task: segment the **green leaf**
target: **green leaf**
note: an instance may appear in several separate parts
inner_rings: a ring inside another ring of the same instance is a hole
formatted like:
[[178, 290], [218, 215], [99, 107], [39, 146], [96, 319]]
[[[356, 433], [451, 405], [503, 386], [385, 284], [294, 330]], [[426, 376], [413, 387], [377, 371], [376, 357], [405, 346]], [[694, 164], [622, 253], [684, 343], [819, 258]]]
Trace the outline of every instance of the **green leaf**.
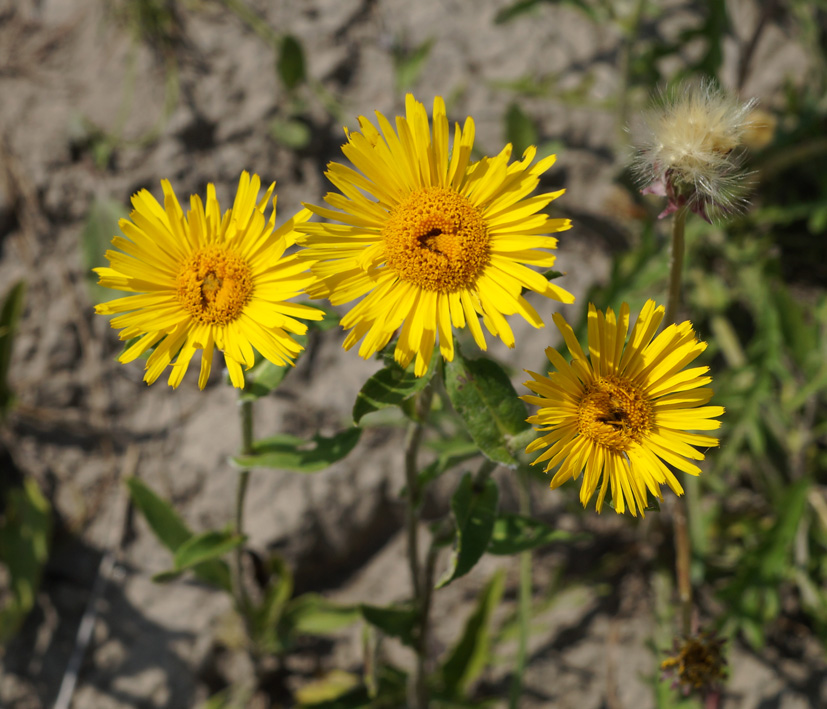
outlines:
[[499, 569], [480, 592], [475, 609], [467, 621], [463, 633], [443, 664], [441, 670], [442, 679], [446, 689], [451, 693], [464, 695], [470, 686], [479, 676], [489, 662], [489, 656], [491, 632], [490, 625], [492, 615], [502, 598], [505, 582], [505, 570]]
[[498, 489], [496, 483], [488, 477], [480, 487], [476, 486], [470, 473], [466, 473], [452, 498], [451, 505], [456, 524], [455, 546], [449, 568], [437, 584], [437, 588], [441, 588], [456, 579], [466, 574], [474, 566], [484, 553], [490, 541], [495, 523], [498, 500]]
[[188, 529], [177, 513], [168, 502], [159, 497], [137, 477], [131, 477], [126, 482], [133, 502], [143, 514], [149, 525], [157, 537], [170, 551], [174, 552], [192, 536], [192, 532]]
[[505, 115], [505, 135], [506, 141], [512, 143], [514, 155], [521, 156], [529, 146], [536, 146], [539, 142], [539, 136], [537, 128], [533, 120], [523, 112], [518, 103], [511, 103], [508, 108]]
[[289, 119], [275, 118], [270, 122], [269, 129], [271, 136], [279, 143], [289, 148], [296, 150], [300, 150], [307, 147], [310, 143], [312, 139], [312, 133], [309, 125], [305, 122], [301, 120], [293, 118]]
[[435, 363], [439, 358], [433, 354], [428, 371], [423, 377], [416, 377], [414, 373], [414, 361], [405, 369], [393, 361], [368, 379], [357, 396], [353, 409], [353, 422], [358, 425], [363, 417], [368, 414], [390, 406], [399, 406], [406, 400], [425, 388], [432, 377], [435, 370]]
[[[170, 504], [158, 496], [138, 478], [132, 477], [126, 481], [133, 502], [143, 514], [153, 532], [162, 544], [173, 553], [177, 552], [182, 545], [192, 538], [193, 534]], [[219, 561], [209, 561], [194, 568], [195, 576], [205, 583], [226, 590], [231, 590], [231, 580], [228, 565]], [[153, 579], [160, 583], [172, 580], [181, 574], [181, 570], [174, 570], [156, 575]]]
[[103, 265], [105, 260], [104, 254], [110, 247], [113, 236], [120, 234], [118, 223], [123, 218], [128, 217], [128, 211], [122, 203], [114, 200], [96, 198], [93, 202], [87, 215], [85, 224], [81, 236], [82, 261], [87, 285], [91, 299], [96, 303], [103, 302], [112, 297], [115, 291], [98, 285], [97, 276], [92, 269]]
[[583, 539], [584, 535], [578, 535], [562, 530], [554, 529], [539, 520], [517, 514], [503, 513], [496, 520], [487, 551], [492, 554], [499, 555], [509, 555], [547, 545], [551, 543], [564, 541], [571, 542]]
[[494, 19], [495, 24], [502, 24], [510, 21], [519, 16], [532, 10], [539, 5], [544, 3], [551, 4], [559, 3], [562, 4], [567, 4], [583, 12], [588, 18], [594, 22], [598, 22], [599, 18], [598, 14], [592, 6], [585, 0], [517, 0], [514, 3], [498, 11]]
[[313, 680], [296, 691], [295, 697], [301, 706], [313, 706], [323, 702], [328, 702], [339, 699], [353, 690], [362, 686], [360, 678], [354, 674], [334, 669], [319, 679]]
[[[278, 365], [262, 357], [249, 372], [245, 373], [245, 383], [241, 399], [253, 401], [267, 395], [278, 387], [289, 372], [293, 369], [293, 365]], [[307, 335], [292, 335], [293, 339], [303, 347], [307, 346]]]
[[14, 393], [9, 384], [9, 376], [14, 338], [23, 309], [25, 290], [25, 282], [19, 281], [9, 289], [0, 312], [0, 420], [6, 415], [14, 400]]
[[307, 593], [293, 600], [286, 610], [284, 620], [295, 633], [310, 635], [324, 635], [334, 632], [350, 625], [360, 617], [361, 613], [359, 606], [347, 606], [334, 603], [317, 594]]
[[509, 378], [500, 366], [488, 359], [466, 360], [457, 349], [453, 362], [445, 363], [445, 386], [452, 405], [463, 421], [470, 436], [488, 458], [495, 462], [513, 467], [517, 465], [510, 441], [511, 437], [530, 428], [526, 420], [527, 414], [526, 407], [519, 398]]
[[157, 537], [170, 551], [174, 552], [192, 536], [192, 532], [188, 529], [177, 513], [168, 502], [159, 497], [137, 477], [131, 477], [126, 482], [133, 502], [143, 514], [149, 525]]
[[177, 548], [174, 557], [174, 566], [176, 571], [180, 572], [194, 567], [206, 562], [216, 560], [225, 554], [239, 546], [245, 541], [245, 537], [229, 531], [220, 531], [212, 530], [191, 537]]
[[[284, 612], [293, 594], [294, 584], [294, 576], [288, 564], [278, 555], [272, 555], [269, 559], [267, 565], [268, 582], [263, 602], [254, 614], [257, 628], [261, 637], [268, 636], [272, 637], [275, 645], [280, 625], [283, 621]], [[278, 648], [274, 647], [274, 651], [281, 649], [280, 643]]]
[[404, 645], [414, 646], [414, 633], [418, 618], [417, 612], [414, 608], [400, 606], [382, 607], [365, 604], [360, 604], [360, 609], [363, 619], [387, 635], [399, 639]]
[[383, 664], [378, 671], [378, 686], [372, 694], [367, 687], [362, 684], [332, 699], [324, 699], [310, 703], [302, 703], [298, 705], [303, 709], [388, 709], [406, 706], [406, 674], [388, 664]]
[[48, 558], [52, 526], [51, 507], [34, 480], [27, 477], [21, 487], [9, 490], [6, 499], [6, 507], [0, 519], [0, 561], [6, 566], [8, 573], [8, 592], [0, 596], [4, 604], [0, 611], [0, 643], [5, 643], [14, 635], [29, 612], [34, 606], [43, 568]]
[[281, 434], [254, 442], [252, 455], [232, 458], [234, 464], [242, 468], [263, 467], [307, 473], [320, 471], [348, 455], [358, 443], [362, 429], [353, 426], [328, 438], [317, 433], [310, 441], [287, 434]]
[[394, 46], [393, 55], [397, 90], [401, 92], [413, 87], [420, 75], [434, 43], [434, 38], [429, 38], [412, 50], [408, 50], [400, 45]]
[[277, 65], [278, 73], [283, 83], [288, 90], [293, 90], [306, 79], [306, 74], [305, 61], [303, 49], [299, 41], [293, 35], [285, 35], [282, 40]]

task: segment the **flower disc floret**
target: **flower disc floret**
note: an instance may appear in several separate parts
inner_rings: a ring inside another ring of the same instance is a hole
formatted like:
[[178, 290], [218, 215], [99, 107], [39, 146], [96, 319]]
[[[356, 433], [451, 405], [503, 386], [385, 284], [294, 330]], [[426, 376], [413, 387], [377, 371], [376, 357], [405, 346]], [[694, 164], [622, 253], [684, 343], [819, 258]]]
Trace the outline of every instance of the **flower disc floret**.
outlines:
[[195, 252], [184, 264], [177, 277], [177, 291], [180, 302], [191, 315], [193, 319], [205, 324], [220, 324], [225, 325], [237, 319], [253, 294], [252, 271], [249, 265], [242, 257], [230, 250], [219, 246], [209, 246]]
[[391, 211], [382, 230], [388, 267], [396, 271], [400, 279], [430, 291], [449, 293], [472, 287], [489, 261], [487, 228], [481, 214], [467, 198], [450, 189], [442, 187], [430, 187], [414, 192]]
[[584, 389], [584, 395], [578, 409], [578, 425], [581, 435], [589, 439], [594, 443], [617, 453], [626, 452], [633, 444], [641, 442], [652, 426], [652, 405], [643, 392], [631, 382], [616, 376], [610, 376], [598, 379]]

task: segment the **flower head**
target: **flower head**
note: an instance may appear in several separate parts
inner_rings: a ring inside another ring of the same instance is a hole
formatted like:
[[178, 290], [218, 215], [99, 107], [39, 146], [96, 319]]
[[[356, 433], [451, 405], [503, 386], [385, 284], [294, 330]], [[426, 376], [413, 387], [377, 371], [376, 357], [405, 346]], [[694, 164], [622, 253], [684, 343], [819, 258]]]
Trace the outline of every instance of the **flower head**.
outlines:
[[670, 203], [660, 216], [664, 217], [684, 205], [708, 220], [740, 210], [745, 203], [747, 173], [742, 168], [742, 151], [744, 134], [751, 125], [754, 101], [742, 102], [726, 93], [707, 80], [698, 84], [678, 85], [661, 97], [661, 101], [644, 115], [643, 124], [636, 141], [636, 154], [633, 164], [644, 192], [668, 197]]
[[127, 238], [116, 236], [111, 243], [121, 251], [106, 251], [111, 267], [96, 268], [102, 286], [137, 294], [96, 305], [96, 313], [118, 315], [110, 321], [122, 340], [135, 340], [119, 357], [119, 362], [128, 363], [155, 346], [146, 363], [145, 382], [152, 384], [169, 364], [173, 365], [168, 381], [173, 388], [179, 385], [195, 352], [202, 349], [199, 387], [204, 389], [209, 376], [214, 347], [222, 351], [233, 386], [244, 387], [243, 367], [248, 369], [254, 364], [254, 348], [276, 365], [290, 364], [302, 348], [290, 335], [306, 333], [307, 326], [296, 319], [319, 320], [324, 316], [318, 309], [285, 301], [298, 295], [314, 281], [306, 263], [283, 253], [295, 240], [294, 227], [311, 217], [306, 209], [275, 230], [275, 197], [269, 220], [263, 215], [276, 184], [272, 184], [259, 202], [260, 177], [243, 172], [233, 206], [222, 217], [213, 184], [208, 185], [205, 206], [199, 196], [191, 196], [189, 213], [184, 213], [168, 181], [163, 179], [164, 207], [145, 189], [132, 196], [133, 212], [119, 224]]
[[545, 463], [546, 473], [557, 467], [550, 486], [556, 488], [585, 470], [580, 497], [584, 507], [601, 484], [596, 506], [599, 513], [609, 488], [617, 512], [643, 513], [647, 506], [647, 491], [662, 500], [660, 487], [664, 482], [677, 494], [684, 492], [669, 465], [695, 476], [701, 471], [691, 460], [702, 460], [705, 456], [696, 448], [718, 446], [718, 439], [690, 431], [718, 429], [723, 406], [705, 406], [714, 392], [704, 386], [712, 381], [705, 366], [685, 369], [707, 346], [698, 340], [689, 322], [670, 326], [655, 336], [665, 311], [650, 300], [645, 304], [628, 338], [629, 307], [624, 302], [617, 317], [610, 308], [604, 313], [590, 304], [588, 318], [588, 359], [569, 325], [558, 313], [553, 317], [573, 358], [570, 364], [552, 347], [545, 352], [556, 371], [544, 375], [528, 372], [534, 378], [525, 385], [535, 393], [521, 398], [541, 409], [527, 420], [545, 433], [528, 446], [526, 453], [546, 449], [533, 463]]
[[537, 150], [531, 146], [519, 161], [509, 164], [511, 145], [495, 157], [470, 162], [475, 126], [470, 116], [462, 129], [456, 124], [452, 149], [449, 145], [449, 125], [443, 99], [434, 100], [432, 128], [425, 108], [410, 95], [406, 97], [406, 117], [396, 117], [396, 128], [377, 111], [378, 129], [364, 117], [359, 118], [360, 132], [347, 133], [348, 142], [341, 149], [356, 169], [332, 162], [326, 175], [343, 194], [330, 193], [324, 198], [329, 207], [307, 205], [317, 215], [342, 224], [311, 223], [299, 228], [307, 236], [302, 241], [319, 281], [308, 290], [312, 297], [327, 297], [335, 306], [362, 298], [342, 319], [341, 325], [350, 331], [343, 346], [348, 349], [364, 338], [358, 353], [366, 358], [385, 347], [400, 327], [394, 357], [404, 367], [416, 357], [415, 375], [424, 375], [437, 338], [442, 355], [449, 361], [454, 357], [452, 328], [468, 327], [481, 350], [487, 348], [479, 317], [488, 331], [513, 348], [515, 338], [504, 315], [519, 314], [535, 327], [543, 327], [543, 321], [521, 293], [525, 288], [562, 302], [571, 302], [574, 297], [528, 266], [552, 267], [557, 240], [547, 234], [570, 228], [568, 219], [552, 219], [539, 212], [564, 191], [529, 196], [554, 161], [553, 155], [531, 166]]
[[666, 658], [661, 664], [661, 668], [666, 678], [673, 677], [673, 689], [680, 688], [684, 696], [688, 696], [693, 690], [705, 693], [718, 690], [726, 675], [725, 669], [726, 661], [723, 655], [723, 647], [726, 641], [712, 632], [701, 632], [690, 637], [675, 641], [673, 655]]

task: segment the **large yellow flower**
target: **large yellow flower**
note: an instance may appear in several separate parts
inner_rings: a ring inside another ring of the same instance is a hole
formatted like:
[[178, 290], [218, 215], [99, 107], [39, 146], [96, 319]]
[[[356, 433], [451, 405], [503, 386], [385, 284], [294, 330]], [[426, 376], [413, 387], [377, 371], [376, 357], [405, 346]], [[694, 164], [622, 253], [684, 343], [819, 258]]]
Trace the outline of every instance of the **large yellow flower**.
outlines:
[[580, 347], [572, 329], [558, 313], [553, 317], [573, 358], [570, 364], [551, 346], [545, 352], [556, 370], [547, 376], [529, 372], [534, 379], [525, 385], [539, 396], [527, 395], [521, 398], [540, 407], [538, 413], [527, 420], [546, 433], [527, 446], [528, 453], [547, 448], [533, 463], [546, 462], [545, 472], [557, 468], [550, 487], [556, 488], [586, 469], [579, 498], [585, 507], [597, 488], [602, 483], [596, 506], [599, 513], [609, 487], [618, 514], [629, 508], [633, 516], [647, 508], [647, 491], [662, 500], [660, 485], [665, 483], [679, 496], [684, 491], [669, 466], [696, 476], [701, 470], [690, 460], [702, 460], [705, 456], [696, 448], [718, 446], [717, 438], [692, 432], [718, 429], [720, 422], [713, 419], [725, 412], [722, 406], [705, 406], [714, 392], [704, 386], [712, 381], [706, 366], [684, 369], [704, 351], [706, 343], [698, 341], [690, 322], [669, 326], [655, 337], [665, 311], [651, 300], [646, 303], [627, 340], [630, 307], [624, 303], [617, 318], [610, 308], [605, 315], [590, 304], [588, 318], [589, 359]]
[[244, 387], [243, 366], [248, 369], [254, 364], [254, 348], [277, 365], [289, 364], [302, 349], [289, 333], [305, 334], [307, 326], [294, 318], [318, 320], [324, 316], [318, 309], [285, 301], [300, 294], [315, 280], [304, 261], [284, 254], [286, 247], [295, 243], [295, 227], [312, 216], [306, 208], [275, 231], [275, 197], [269, 221], [263, 216], [275, 186], [274, 182], [257, 203], [260, 179], [245, 172], [241, 176], [234, 204], [222, 217], [213, 184], [208, 185], [205, 206], [199, 196], [191, 196], [190, 211], [185, 215], [168, 181], [163, 179], [164, 207], [145, 189], [132, 196], [133, 212], [119, 224], [127, 238], [116, 236], [111, 243], [122, 251], [106, 251], [110, 266], [95, 269], [103, 286], [136, 294], [95, 306], [99, 314], [121, 314], [110, 321], [122, 340], [138, 339], [124, 351], [118, 360], [126, 364], [156, 346], [146, 363], [145, 381], [151, 385], [168, 365], [173, 364], [168, 384], [178, 387], [196, 350], [202, 350], [199, 387], [203, 389], [209, 376], [214, 347], [222, 351], [234, 387]]
[[379, 130], [364, 117], [359, 118], [361, 132], [347, 133], [348, 141], [341, 149], [356, 169], [332, 162], [326, 175], [343, 194], [329, 193], [324, 199], [332, 208], [307, 205], [317, 215], [342, 224], [313, 223], [300, 226], [307, 255], [319, 280], [308, 291], [312, 297], [327, 297], [335, 306], [365, 297], [342, 318], [342, 327], [351, 330], [343, 345], [348, 349], [364, 337], [358, 353], [365, 359], [384, 347], [401, 326], [394, 357], [404, 367], [416, 356], [415, 373], [424, 375], [436, 340], [445, 359], [453, 359], [452, 327], [468, 326], [479, 348], [487, 349], [479, 315], [489, 332], [513, 348], [515, 338], [504, 316], [518, 313], [535, 327], [543, 327], [542, 319], [522, 295], [523, 287], [562, 302], [573, 302], [573, 296], [528, 266], [551, 267], [557, 240], [547, 234], [568, 229], [571, 222], [538, 213], [564, 190], [528, 197], [554, 161], [554, 155], [531, 166], [537, 149], [526, 150], [521, 161], [509, 164], [510, 144], [496, 157], [470, 162], [475, 126], [470, 116], [462, 129], [456, 123], [452, 149], [449, 145], [449, 126], [443, 99], [434, 99], [432, 132], [425, 107], [409, 94], [406, 99], [406, 118], [396, 117], [396, 129], [377, 111]]

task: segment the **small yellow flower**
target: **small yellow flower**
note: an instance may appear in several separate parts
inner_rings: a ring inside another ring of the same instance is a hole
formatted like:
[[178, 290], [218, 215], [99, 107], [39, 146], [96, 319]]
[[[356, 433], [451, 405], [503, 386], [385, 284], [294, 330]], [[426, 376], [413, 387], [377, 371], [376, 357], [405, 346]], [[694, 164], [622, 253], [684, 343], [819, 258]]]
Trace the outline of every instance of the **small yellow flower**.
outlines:
[[131, 362], [155, 346], [146, 363], [145, 381], [151, 385], [171, 363], [170, 386], [178, 387], [196, 350], [202, 350], [199, 386], [203, 390], [209, 377], [214, 347], [222, 351], [234, 387], [244, 387], [243, 367], [248, 369], [254, 364], [254, 348], [276, 365], [290, 364], [302, 348], [290, 335], [306, 333], [307, 326], [295, 319], [318, 320], [324, 316], [318, 309], [285, 301], [302, 293], [314, 280], [305, 262], [283, 253], [296, 239], [295, 227], [312, 216], [305, 209], [279, 228], [275, 228], [275, 197], [269, 221], [263, 216], [275, 186], [274, 182], [259, 202], [260, 178], [243, 172], [233, 206], [222, 217], [213, 184], [208, 185], [205, 206], [199, 196], [191, 196], [190, 211], [185, 215], [168, 181], [163, 179], [164, 207], [145, 189], [132, 196], [133, 212], [119, 224], [127, 238], [116, 236], [111, 243], [121, 251], [106, 251], [110, 266], [94, 269], [102, 286], [136, 294], [95, 306], [97, 314], [118, 315], [110, 321], [122, 340], [137, 340], [119, 356], [122, 363]]
[[531, 166], [537, 149], [528, 148], [520, 161], [509, 164], [511, 145], [495, 157], [470, 162], [475, 126], [470, 116], [462, 129], [456, 124], [452, 148], [449, 144], [449, 125], [442, 97], [434, 99], [432, 129], [425, 108], [409, 94], [406, 99], [406, 117], [396, 118], [396, 128], [377, 111], [379, 130], [363, 116], [359, 120], [361, 132], [347, 133], [348, 141], [341, 149], [356, 169], [332, 162], [326, 175], [343, 194], [330, 193], [324, 198], [330, 207], [307, 205], [317, 215], [342, 224], [312, 223], [298, 229], [307, 236], [301, 240], [319, 281], [308, 290], [313, 298], [329, 298], [334, 306], [362, 298], [340, 321], [350, 331], [343, 345], [347, 350], [364, 338], [358, 353], [366, 359], [383, 348], [401, 327], [394, 354], [396, 361], [405, 367], [416, 357], [415, 374], [424, 375], [437, 339], [442, 356], [450, 362], [454, 355], [452, 329], [468, 326], [479, 348], [487, 349], [479, 317], [488, 331], [512, 348], [516, 342], [504, 315], [519, 314], [536, 328], [544, 323], [522, 294], [524, 288], [562, 302], [573, 302], [573, 296], [530, 267], [552, 267], [557, 240], [547, 234], [571, 228], [568, 219], [552, 219], [540, 212], [564, 190], [529, 197], [554, 161], [554, 155]]
[[584, 507], [601, 484], [596, 506], [599, 513], [609, 488], [617, 513], [623, 513], [627, 507], [633, 516], [647, 508], [647, 491], [662, 500], [660, 487], [664, 482], [679, 496], [684, 491], [669, 466], [697, 476], [701, 470], [690, 460], [702, 460], [705, 456], [696, 448], [718, 446], [717, 438], [692, 432], [718, 429], [720, 422], [713, 419], [725, 412], [722, 406], [705, 406], [714, 392], [704, 386], [712, 381], [707, 367], [684, 368], [704, 351], [706, 344], [698, 341], [689, 322], [669, 326], [655, 337], [665, 310], [650, 300], [645, 304], [627, 340], [630, 307], [624, 302], [617, 317], [610, 308], [605, 315], [590, 304], [588, 318], [588, 359], [567, 322], [557, 313], [553, 317], [573, 358], [570, 364], [551, 346], [545, 352], [556, 371], [544, 375], [528, 372], [534, 378], [525, 385], [537, 394], [520, 397], [541, 409], [527, 420], [545, 433], [527, 447], [527, 454], [546, 448], [533, 464], [546, 463], [545, 472], [557, 469], [550, 483], [554, 489], [585, 471], [579, 497]]
[[680, 84], [661, 97], [660, 103], [645, 114], [635, 140], [636, 153], [633, 164], [644, 192], [669, 197], [668, 206], [660, 216], [664, 217], [684, 205], [708, 220], [742, 209], [745, 203], [747, 173], [742, 168], [744, 135], [752, 124], [755, 101], [743, 102], [716, 87], [710, 80], [695, 84]]

